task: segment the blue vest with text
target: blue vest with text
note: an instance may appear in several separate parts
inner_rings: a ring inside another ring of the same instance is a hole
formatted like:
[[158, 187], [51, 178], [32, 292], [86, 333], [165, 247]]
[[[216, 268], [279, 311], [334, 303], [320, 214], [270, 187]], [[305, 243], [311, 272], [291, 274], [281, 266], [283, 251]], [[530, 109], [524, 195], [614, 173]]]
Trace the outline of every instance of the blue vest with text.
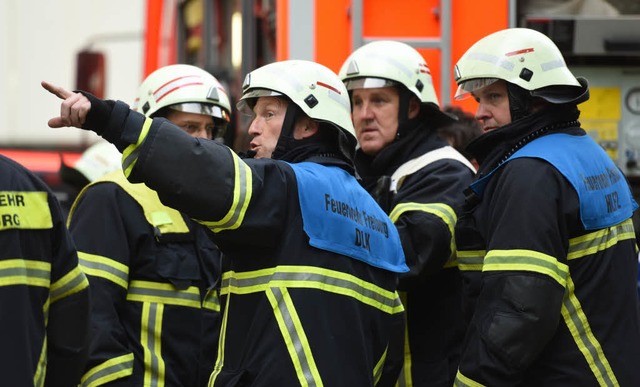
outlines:
[[360, 185], [354, 177], [338, 167], [329, 167], [314, 163], [304, 162], [289, 165], [294, 169], [298, 185], [298, 194], [301, 207], [304, 231], [309, 237], [311, 246], [343, 255], [362, 261], [372, 266], [399, 273], [408, 271], [397, 230], [386, 214], [375, 201]]
[[554, 166], [571, 184], [579, 196], [581, 220], [586, 230], [593, 230], [613, 226], [629, 218], [638, 206], [634, 199], [624, 176], [603, 149], [588, 135], [578, 136], [559, 133], [544, 136], [531, 142], [515, 152], [512, 156], [486, 176], [473, 183], [470, 187], [480, 196], [491, 175], [499, 168], [511, 160], [523, 157], [539, 158], [545, 160]]

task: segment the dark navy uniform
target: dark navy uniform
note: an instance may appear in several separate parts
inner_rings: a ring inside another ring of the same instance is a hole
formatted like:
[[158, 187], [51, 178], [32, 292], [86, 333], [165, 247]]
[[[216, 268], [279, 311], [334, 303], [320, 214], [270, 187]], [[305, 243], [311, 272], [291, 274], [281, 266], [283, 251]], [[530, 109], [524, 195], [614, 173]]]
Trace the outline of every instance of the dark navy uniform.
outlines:
[[88, 338], [89, 302], [88, 281], [78, 265], [77, 253], [65, 225], [61, 209], [52, 192], [41, 180], [16, 162], [0, 156], [0, 371], [0, 384], [8, 386], [73, 386], [79, 382], [86, 359]]
[[111, 385], [134, 386], [150, 385], [161, 386], [204, 386], [214, 366], [220, 319], [217, 283], [220, 275], [220, 257], [207, 229], [195, 223], [177, 211], [163, 205], [155, 192], [142, 184], [130, 184], [119, 169], [104, 176], [84, 189], [77, 198], [70, 213], [69, 226], [78, 247], [81, 266], [90, 280], [90, 288], [93, 298], [90, 358], [82, 380], [83, 386]]
[[450, 147], [425, 125], [412, 120], [404, 123], [398, 131], [406, 134], [410, 125], [411, 132], [383, 149], [373, 158], [358, 151], [355, 165], [363, 179], [363, 183], [389, 214], [399, 232], [410, 273], [401, 274], [399, 285], [407, 315], [407, 336], [405, 346], [405, 367], [400, 379], [400, 386], [450, 386], [456, 374], [464, 329], [461, 306], [461, 280], [455, 258], [454, 229], [459, 211], [464, 201], [463, 191], [471, 182], [475, 171], [466, 159]]
[[[215, 142], [191, 138], [163, 119], [148, 120], [117, 102], [111, 112], [110, 127], [102, 135], [124, 151], [124, 169], [130, 181], [142, 181], [157, 191], [164, 202], [189, 214], [214, 231], [218, 245], [228, 259], [230, 268], [223, 276], [223, 319], [217, 363], [209, 385], [295, 386], [302, 385], [353, 386], [393, 386], [402, 363], [404, 310], [396, 291], [397, 273], [407, 270], [397, 232], [386, 215], [347, 170], [345, 161], [319, 155], [295, 164], [271, 160], [241, 160], [228, 148]], [[88, 127], [96, 127], [97, 120], [90, 114]], [[99, 115], [100, 108], [91, 111]]]
[[577, 108], [551, 107], [493, 131], [477, 139], [469, 148], [482, 164], [479, 178], [468, 192], [466, 211], [459, 221], [456, 235], [459, 251], [458, 258], [465, 280], [466, 315], [471, 320], [455, 385], [520, 386], [631, 386], [640, 385], [640, 323], [638, 319], [635, 283], [637, 258], [631, 214], [637, 208], [624, 177], [603, 150], [579, 126]]

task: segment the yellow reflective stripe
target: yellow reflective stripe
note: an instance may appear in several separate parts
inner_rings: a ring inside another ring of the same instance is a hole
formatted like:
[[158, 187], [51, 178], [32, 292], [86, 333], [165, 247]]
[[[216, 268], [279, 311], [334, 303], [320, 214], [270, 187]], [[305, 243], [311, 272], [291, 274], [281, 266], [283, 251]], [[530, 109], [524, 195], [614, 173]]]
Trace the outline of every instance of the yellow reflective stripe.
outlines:
[[76, 266], [60, 279], [51, 284], [50, 293], [51, 303], [55, 302], [61, 299], [81, 291], [89, 286], [88, 280], [85, 275], [78, 266]]
[[378, 384], [382, 375], [383, 366], [386, 361], [387, 354], [388, 350], [388, 345], [378, 361], [374, 367], [373, 374], [374, 382], [374, 386]]
[[635, 234], [632, 220], [629, 219], [614, 226], [596, 231], [579, 237], [573, 238], [569, 240], [569, 248], [568, 259], [570, 260], [584, 257], [605, 250], [623, 240], [635, 239]]
[[129, 285], [129, 289], [127, 295], [127, 301], [133, 301], [155, 303], [167, 305], [173, 305], [196, 308], [201, 308], [200, 293], [199, 289], [195, 286], [191, 286], [187, 289], [181, 290], [176, 289], [172, 284], [152, 282], [148, 281], [133, 280]]
[[128, 287], [128, 278], [129, 270], [128, 266], [107, 257], [87, 253], [78, 251], [78, 254], [80, 266], [84, 273], [91, 276], [103, 278], [112, 282], [127, 290]]
[[10, 259], [0, 261], [0, 286], [23, 285], [43, 287], [48, 288], [50, 285], [50, 276], [51, 264], [47, 262], [19, 259]]
[[465, 376], [458, 369], [456, 376], [456, 378], [454, 382], [454, 387], [485, 387], [484, 385], [473, 380]]
[[457, 250], [458, 269], [461, 271], [482, 271], [483, 264], [486, 251], [484, 250]]
[[[404, 326], [405, 326], [404, 335], [404, 344], [403, 361], [403, 365], [398, 381], [397, 385], [404, 387], [413, 387], [412, 376], [412, 362], [411, 349], [408, 331], [408, 321], [405, 317]], [[407, 293], [403, 291], [399, 292], [402, 302], [405, 308], [411, 307], [408, 304]], [[401, 380], [404, 383], [400, 383]]]
[[287, 288], [272, 288], [267, 289], [266, 294], [271, 304], [279, 327], [295, 369], [299, 381], [301, 386], [323, 386], [323, 384], [308, 341], [301, 322]]
[[600, 386], [618, 386], [619, 384], [615, 376], [599, 342], [594, 336], [587, 318], [575, 293], [575, 286], [570, 276], [567, 277], [567, 290], [563, 301], [562, 314], [564, 320], [576, 344], [583, 355]]
[[483, 272], [492, 271], [527, 271], [534, 272], [546, 275], [552, 278], [564, 288], [566, 285], [566, 280], [568, 276], [568, 266], [558, 261], [555, 257], [531, 250], [517, 249], [511, 250], [492, 250], [488, 252], [484, 260], [483, 268]]
[[220, 301], [218, 295], [218, 291], [215, 289], [209, 289], [206, 294], [202, 304], [204, 309], [212, 310], [218, 312], [220, 311]]
[[51, 214], [48, 202], [48, 193], [43, 191], [36, 192], [6, 191], [0, 191], [0, 231], [11, 229], [51, 229], [53, 225]]
[[451, 256], [445, 265], [452, 266], [451, 262], [455, 257], [456, 248], [455, 241], [455, 234], [454, 230], [457, 219], [457, 215], [451, 206], [443, 203], [429, 203], [425, 204], [408, 202], [410, 203], [402, 203], [396, 206], [389, 215], [390, 219], [395, 223], [403, 213], [410, 211], [420, 211], [432, 214], [440, 218], [445, 223], [449, 230], [451, 238], [450, 243], [450, 248]]
[[218, 343], [218, 349], [216, 361], [214, 368], [211, 374], [209, 379], [208, 386], [213, 386], [215, 383], [217, 377], [221, 371], [223, 367], [224, 363], [225, 344], [226, 338], [226, 333], [229, 311], [229, 306], [231, 302], [230, 294], [227, 298], [225, 305], [225, 309], [222, 315], [222, 320], [219, 338]]
[[206, 221], [198, 220], [198, 222], [208, 227], [214, 232], [218, 232], [224, 230], [236, 229], [241, 225], [243, 220], [252, 195], [252, 169], [233, 152], [229, 150], [233, 160], [235, 173], [234, 178], [233, 200], [230, 208], [227, 214], [219, 221]]
[[110, 359], [92, 368], [83, 375], [81, 381], [81, 387], [94, 387], [106, 384], [112, 381], [132, 375], [133, 371], [133, 366], [134, 356], [133, 353], [131, 353]]
[[305, 288], [311, 288], [352, 297], [363, 303], [376, 308], [386, 313], [393, 314], [403, 312], [404, 308], [397, 293], [389, 291], [349, 274], [322, 268], [310, 266], [277, 266], [279, 267], [247, 272], [224, 272], [221, 295], [230, 294], [248, 294], [258, 292], [263, 292], [270, 287]]
[[47, 338], [45, 334], [43, 344], [39, 358], [35, 374], [34, 375], [34, 386], [43, 387], [45, 381], [47, 362]]
[[163, 387], [165, 384], [165, 363], [162, 357], [161, 337], [162, 335], [162, 318], [164, 309], [164, 305], [155, 303], [144, 302], [141, 319], [141, 346], [143, 347], [145, 368], [144, 375], [144, 386], [150, 386]]
[[126, 147], [123, 153], [122, 159], [123, 161], [123, 169], [125, 176], [129, 176], [137, 160], [139, 152], [139, 146], [143, 143], [146, 138], [148, 134], [149, 129], [153, 121], [151, 118], [146, 118], [142, 127], [141, 132], [137, 140], [136, 144], [132, 144]]

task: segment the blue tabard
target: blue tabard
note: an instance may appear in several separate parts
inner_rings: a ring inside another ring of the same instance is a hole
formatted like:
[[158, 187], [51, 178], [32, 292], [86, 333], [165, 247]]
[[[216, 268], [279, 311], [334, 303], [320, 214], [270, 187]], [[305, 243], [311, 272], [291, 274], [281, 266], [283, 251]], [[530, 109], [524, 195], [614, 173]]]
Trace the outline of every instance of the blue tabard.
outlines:
[[314, 163], [305, 162], [290, 164], [296, 176], [304, 230], [309, 237], [311, 246], [343, 255], [362, 261], [372, 266], [399, 273], [408, 271], [397, 230], [386, 214], [354, 178], [345, 171], [337, 167], [329, 167]]
[[516, 158], [526, 157], [539, 158], [545, 160], [554, 166], [571, 184], [579, 196], [581, 220], [586, 230], [593, 230], [613, 226], [631, 217], [633, 212], [638, 206], [634, 199], [624, 176], [603, 149], [588, 135], [576, 136], [560, 133], [542, 136], [524, 146], [503, 163], [484, 177], [473, 183], [471, 187], [480, 197], [492, 174], [507, 162]]

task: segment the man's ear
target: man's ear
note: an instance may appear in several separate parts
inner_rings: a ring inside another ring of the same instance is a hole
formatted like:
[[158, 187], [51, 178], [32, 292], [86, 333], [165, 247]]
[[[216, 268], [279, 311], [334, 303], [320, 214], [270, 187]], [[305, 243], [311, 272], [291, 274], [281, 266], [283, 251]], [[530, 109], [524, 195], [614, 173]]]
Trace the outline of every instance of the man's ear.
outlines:
[[411, 96], [410, 100], [409, 101], [408, 118], [411, 119], [417, 117], [420, 111], [421, 106], [420, 102], [415, 96]]
[[319, 128], [319, 123], [309, 117], [305, 117], [300, 119], [296, 125], [294, 133], [294, 139], [299, 140], [305, 139], [310, 137], [316, 134]]

